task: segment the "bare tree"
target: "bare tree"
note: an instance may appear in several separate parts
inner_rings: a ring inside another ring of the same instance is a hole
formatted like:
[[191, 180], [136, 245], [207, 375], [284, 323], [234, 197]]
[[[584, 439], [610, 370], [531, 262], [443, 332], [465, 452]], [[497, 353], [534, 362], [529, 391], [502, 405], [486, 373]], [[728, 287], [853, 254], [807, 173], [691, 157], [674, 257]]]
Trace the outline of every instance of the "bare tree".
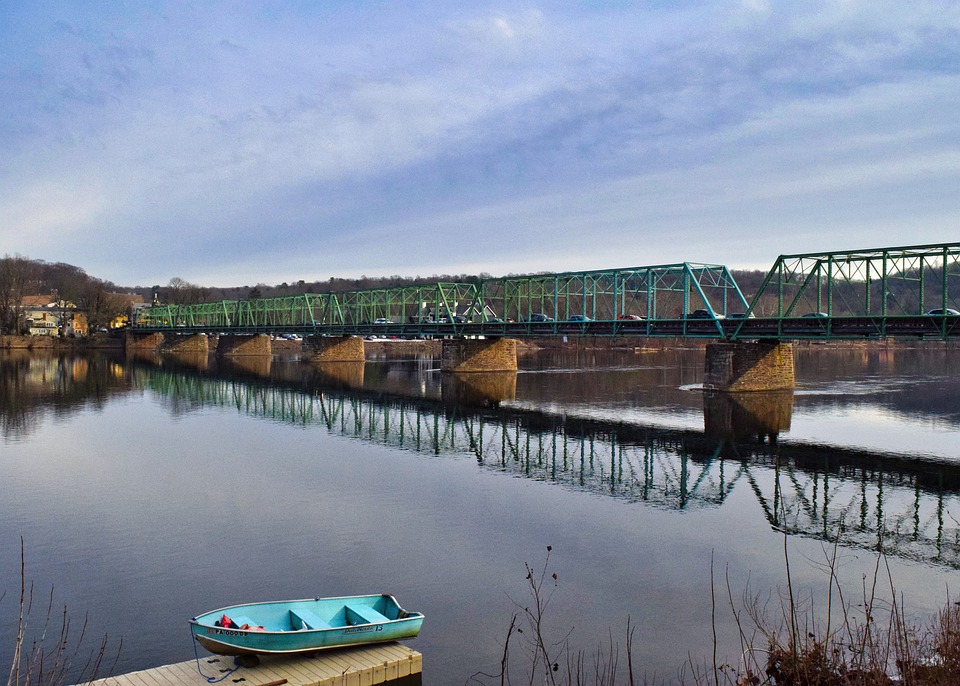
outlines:
[[27, 290], [34, 279], [33, 263], [28, 259], [19, 255], [10, 256], [6, 255], [0, 261], [0, 333], [20, 333], [23, 304], [23, 298], [27, 294]]
[[83, 269], [63, 263], [54, 264], [51, 281], [56, 298], [56, 308], [59, 321], [59, 334], [62, 336], [66, 334], [66, 330], [68, 317], [72, 315], [83, 291], [90, 278]]
[[91, 331], [108, 326], [110, 322], [119, 316], [125, 314], [128, 304], [127, 299], [121, 295], [111, 292], [109, 283], [96, 279], [91, 279], [80, 292], [77, 303], [84, 312], [86, 316], [88, 326]]
[[176, 304], [192, 304], [202, 302], [208, 298], [210, 294], [210, 289], [194, 284], [180, 277], [172, 277], [168, 283], [166, 290], [165, 298], [169, 303]]

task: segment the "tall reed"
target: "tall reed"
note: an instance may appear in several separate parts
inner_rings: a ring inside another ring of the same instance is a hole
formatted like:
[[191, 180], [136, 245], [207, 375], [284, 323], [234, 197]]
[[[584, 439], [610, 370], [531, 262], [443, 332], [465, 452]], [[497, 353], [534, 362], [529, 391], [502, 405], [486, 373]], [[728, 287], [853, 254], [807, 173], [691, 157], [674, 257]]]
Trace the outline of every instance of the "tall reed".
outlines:
[[[106, 657], [108, 648], [108, 638], [106, 633], [97, 645], [86, 647], [87, 618], [85, 614], [77, 636], [67, 607], [55, 608], [52, 587], [38, 627], [34, 627], [32, 620], [36, 617], [33, 582], [27, 583], [25, 568], [25, 550], [22, 536], [20, 542], [20, 591], [17, 633], [6, 686], [61, 686], [70, 680], [76, 683], [84, 683], [96, 679]], [[116, 653], [117, 658], [122, 644], [118, 644]]]

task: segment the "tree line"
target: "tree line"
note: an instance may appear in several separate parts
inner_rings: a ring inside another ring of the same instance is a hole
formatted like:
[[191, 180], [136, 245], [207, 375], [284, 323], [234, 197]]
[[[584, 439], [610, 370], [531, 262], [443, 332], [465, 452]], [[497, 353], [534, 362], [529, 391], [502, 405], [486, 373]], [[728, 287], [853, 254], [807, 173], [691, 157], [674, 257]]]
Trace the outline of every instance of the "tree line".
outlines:
[[58, 316], [63, 320], [67, 315], [71, 303], [84, 313], [90, 330], [106, 326], [116, 317], [126, 313], [130, 301], [123, 295], [134, 291], [88, 275], [83, 269], [64, 263], [49, 263], [42, 260], [34, 260], [18, 255], [0, 257], [0, 334], [21, 334], [24, 329], [24, 298], [33, 295], [51, 295], [51, 302], [55, 302]]

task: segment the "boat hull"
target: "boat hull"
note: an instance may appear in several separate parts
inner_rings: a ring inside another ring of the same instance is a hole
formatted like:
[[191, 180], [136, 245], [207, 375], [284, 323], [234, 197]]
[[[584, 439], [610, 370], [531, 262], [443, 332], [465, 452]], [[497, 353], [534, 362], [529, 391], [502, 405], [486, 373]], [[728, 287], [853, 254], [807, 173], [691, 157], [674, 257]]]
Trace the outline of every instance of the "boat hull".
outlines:
[[[210, 612], [190, 620], [191, 629], [197, 642], [210, 652], [223, 655], [292, 654], [342, 647], [394, 641], [416, 637], [422, 625], [423, 614], [404, 611], [391, 595], [378, 595], [275, 602], [233, 606]], [[226, 628], [215, 624], [223, 615], [257, 625], [257, 629]]]

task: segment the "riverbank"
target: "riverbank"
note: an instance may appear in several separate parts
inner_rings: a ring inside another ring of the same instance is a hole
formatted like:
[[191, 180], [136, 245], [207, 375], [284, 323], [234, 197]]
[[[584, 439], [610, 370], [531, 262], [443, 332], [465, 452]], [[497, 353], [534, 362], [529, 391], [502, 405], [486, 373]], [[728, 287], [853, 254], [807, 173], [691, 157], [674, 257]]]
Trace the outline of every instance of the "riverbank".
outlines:
[[123, 350], [124, 345], [123, 338], [104, 334], [98, 334], [89, 337], [79, 338], [44, 336], [0, 335], [0, 350], [68, 351], [97, 350], [101, 349], [118, 350]]

